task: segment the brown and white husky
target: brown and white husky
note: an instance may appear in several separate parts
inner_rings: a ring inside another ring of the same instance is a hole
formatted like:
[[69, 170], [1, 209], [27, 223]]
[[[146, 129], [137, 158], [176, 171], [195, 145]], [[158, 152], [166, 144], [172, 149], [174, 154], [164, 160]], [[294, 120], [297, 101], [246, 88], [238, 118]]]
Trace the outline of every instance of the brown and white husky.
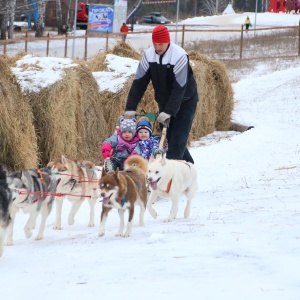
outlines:
[[[116, 235], [118, 236], [129, 237], [132, 231], [133, 222], [135, 205], [140, 204], [139, 225], [144, 226], [144, 217], [147, 201], [146, 174], [140, 166], [146, 166], [147, 162], [141, 157], [135, 157], [134, 161], [134, 165], [132, 165], [132, 160], [127, 160], [124, 171], [120, 171], [117, 169], [116, 171], [106, 172], [104, 168], [102, 168], [102, 175], [99, 181], [100, 196], [103, 198], [99, 236], [103, 236], [105, 233], [105, 225], [109, 211], [113, 208], [118, 209], [120, 219], [120, 223], [118, 231]], [[128, 222], [125, 233], [124, 230], [125, 225], [124, 222], [124, 214], [127, 209], [129, 214], [128, 218]]]

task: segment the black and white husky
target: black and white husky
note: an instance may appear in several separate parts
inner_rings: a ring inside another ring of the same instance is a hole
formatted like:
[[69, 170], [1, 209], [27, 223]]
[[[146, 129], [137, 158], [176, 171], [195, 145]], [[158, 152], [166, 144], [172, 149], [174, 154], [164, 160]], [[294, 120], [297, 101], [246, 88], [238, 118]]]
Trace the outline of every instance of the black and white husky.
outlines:
[[7, 231], [6, 245], [13, 245], [13, 234], [14, 220], [17, 212], [20, 208], [26, 213], [30, 214], [29, 218], [24, 228], [25, 236], [29, 239], [32, 234], [31, 230], [35, 228], [37, 216], [41, 213], [41, 222], [38, 234], [35, 239], [39, 240], [43, 238], [46, 220], [51, 211], [55, 193], [56, 191], [56, 179], [53, 175], [52, 177], [50, 168], [46, 167], [46, 168], [15, 171], [7, 176], [7, 180], [8, 186], [12, 192], [12, 204], [10, 210], [11, 221]]
[[0, 164], [0, 257], [2, 256], [4, 248], [4, 242], [7, 228], [11, 222], [10, 214], [9, 210], [12, 202], [12, 196], [11, 192], [8, 187], [6, 171], [2, 164], [1, 166]]

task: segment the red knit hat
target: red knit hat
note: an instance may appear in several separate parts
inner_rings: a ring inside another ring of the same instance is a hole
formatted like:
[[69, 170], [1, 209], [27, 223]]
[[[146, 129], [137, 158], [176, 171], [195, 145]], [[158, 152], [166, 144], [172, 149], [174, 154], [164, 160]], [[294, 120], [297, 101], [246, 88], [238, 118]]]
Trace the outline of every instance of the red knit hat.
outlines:
[[152, 39], [153, 43], [170, 43], [170, 35], [168, 30], [167, 27], [161, 25], [154, 27], [152, 34]]

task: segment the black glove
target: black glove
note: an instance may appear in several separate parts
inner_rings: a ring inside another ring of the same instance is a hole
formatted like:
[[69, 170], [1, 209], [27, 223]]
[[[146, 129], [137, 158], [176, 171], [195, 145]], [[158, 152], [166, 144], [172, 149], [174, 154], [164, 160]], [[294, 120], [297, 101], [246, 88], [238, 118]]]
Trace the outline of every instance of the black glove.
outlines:
[[157, 121], [164, 125], [165, 126], [167, 126], [168, 128], [170, 121], [171, 115], [164, 112], [161, 112], [157, 117]]
[[124, 118], [127, 119], [131, 119], [136, 118], [137, 112], [135, 111], [125, 111]]

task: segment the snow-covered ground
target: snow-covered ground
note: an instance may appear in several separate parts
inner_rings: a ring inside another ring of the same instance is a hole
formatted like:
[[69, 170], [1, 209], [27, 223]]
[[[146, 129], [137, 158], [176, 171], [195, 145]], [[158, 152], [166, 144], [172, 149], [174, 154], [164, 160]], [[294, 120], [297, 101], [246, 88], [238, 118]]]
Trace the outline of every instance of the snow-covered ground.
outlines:
[[[67, 217], [71, 205], [65, 199], [63, 215], [63, 231], [52, 230], [55, 217], [55, 207], [48, 219], [43, 240], [26, 239], [22, 230], [29, 215], [18, 213], [15, 225], [14, 246], [5, 248], [0, 261], [2, 298], [17, 300], [27, 297], [33, 300], [91, 299], [95, 298], [145, 300], [161, 299], [248, 300], [300, 300], [300, 264], [300, 140], [299, 136], [300, 124], [300, 68], [298, 59], [294, 65], [286, 65], [277, 71], [273, 71], [263, 62], [245, 72], [241, 71], [238, 81], [233, 84], [235, 103], [233, 118], [235, 122], [254, 126], [254, 128], [241, 134], [230, 132], [216, 132], [195, 142], [191, 150], [198, 173], [199, 190], [192, 203], [189, 219], [182, 218], [186, 199], [181, 199], [177, 219], [172, 223], [162, 223], [170, 208], [170, 200], [162, 199], [154, 204], [159, 216], [154, 220], [146, 211], [144, 227], [137, 227], [138, 214], [135, 215], [135, 225], [130, 238], [115, 237], [119, 220], [116, 210], [109, 214], [104, 238], [98, 237], [99, 221], [96, 228], [88, 228], [89, 208], [85, 202], [77, 214], [74, 226], [68, 226]], [[121, 57], [119, 63], [113, 64], [112, 72], [125, 72]], [[101, 212], [101, 205], [98, 201], [96, 208], [98, 220]], [[115, 80], [110, 81], [117, 86]]]

